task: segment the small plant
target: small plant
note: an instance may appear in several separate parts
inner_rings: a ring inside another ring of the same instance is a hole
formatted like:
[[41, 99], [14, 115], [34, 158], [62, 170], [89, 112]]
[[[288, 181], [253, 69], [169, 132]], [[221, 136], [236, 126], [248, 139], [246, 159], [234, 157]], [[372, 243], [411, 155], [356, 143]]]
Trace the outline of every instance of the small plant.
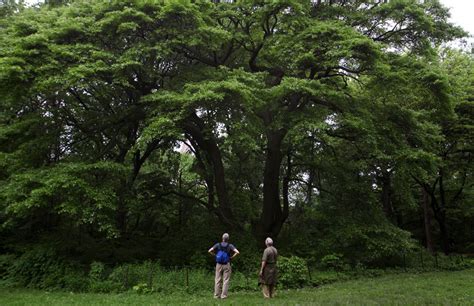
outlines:
[[153, 293], [153, 288], [149, 287], [146, 283], [140, 283], [132, 287], [133, 292], [140, 294], [146, 294]]
[[90, 266], [89, 277], [92, 281], [100, 281], [104, 279], [105, 275], [105, 266], [103, 263], [93, 261]]
[[343, 256], [340, 254], [328, 254], [321, 259], [321, 264], [324, 268], [333, 270], [338, 271], [342, 271], [347, 268], [346, 267], [347, 265], [343, 259]]

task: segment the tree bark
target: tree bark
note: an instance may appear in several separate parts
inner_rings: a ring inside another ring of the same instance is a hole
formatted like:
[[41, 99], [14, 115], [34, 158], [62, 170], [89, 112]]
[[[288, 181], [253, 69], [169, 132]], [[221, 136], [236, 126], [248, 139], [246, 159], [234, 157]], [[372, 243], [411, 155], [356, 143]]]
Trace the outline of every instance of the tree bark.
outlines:
[[[432, 209], [434, 218], [437, 222], [440, 230], [441, 242], [442, 248], [445, 254], [447, 255], [451, 252], [449, 234], [447, 224], [445, 206], [445, 200], [444, 193], [442, 176], [438, 176], [433, 185], [423, 182], [413, 176], [415, 180], [423, 189], [429, 196], [430, 200], [431, 208]], [[436, 187], [440, 181], [440, 191], [442, 195], [442, 205], [440, 206], [436, 197]]]
[[432, 215], [430, 210], [429, 199], [429, 195], [422, 187], [422, 190], [421, 188], [423, 200], [422, 198], [422, 204], [424, 220], [425, 237], [427, 250], [431, 253], [434, 254], [434, 246], [433, 242], [432, 233], [431, 221]]
[[435, 220], [436, 220], [439, 226], [442, 246], [444, 252], [447, 256], [450, 252], [449, 235], [446, 219], [446, 214], [444, 208], [439, 205], [435, 194], [434, 190], [429, 191], [426, 187], [425, 189], [430, 196], [431, 200], [431, 206], [433, 210]]
[[313, 194], [313, 189], [314, 181], [315, 173], [314, 175], [315, 170], [312, 168], [310, 168], [308, 176], [307, 187], [306, 193], [306, 197], [305, 201], [308, 206], [309, 206], [312, 204]]
[[383, 171], [381, 179], [382, 183], [382, 200], [383, 210], [387, 218], [390, 222], [395, 223], [395, 221], [392, 203], [391, 198], [392, 191], [391, 186], [391, 173], [388, 171]]
[[[281, 151], [282, 142], [287, 132], [286, 130], [282, 129], [277, 131], [267, 131], [267, 138], [266, 157], [264, 170], [263, 187], [263, 206], [259, 222], [256, 227], [256, 237], [259, 243], [269, 236], [275, 239], [279, 234], [283, 224], [288, 216], [287, 199], [284, 204], [286, 206], [282, 209], [280, 198], [280, 169], [283, 158], [283, 155]], [[286, 191], [286, 197], [288, 197], [287, 190]]]
[[447, 226], [446, 217], [444, 212], [439, 212], [437, 217], [436, 218], [439, 224], [441, 237], [442, 241], [443, 250], [445, 254], [445, 255], [449, 255], [451, 251], [449, 240], [449, 235]]
[[213, 136], [205, 133], [205, 125], [202, 119], [194, 113], [192, 113], [183, 124], [186, 134], [192, 138], [193, 142], [198, 148], [194, 148], [204, 153], [206, 160], [210, 167], [214, 185], [218, 201], [218, 208], [216, 211], [219, 218], [225, 225], [230, 227], [233, 229], [238, 227], [235, 221], [229, 200], [225, 177], [225, 170], [220, 150]]

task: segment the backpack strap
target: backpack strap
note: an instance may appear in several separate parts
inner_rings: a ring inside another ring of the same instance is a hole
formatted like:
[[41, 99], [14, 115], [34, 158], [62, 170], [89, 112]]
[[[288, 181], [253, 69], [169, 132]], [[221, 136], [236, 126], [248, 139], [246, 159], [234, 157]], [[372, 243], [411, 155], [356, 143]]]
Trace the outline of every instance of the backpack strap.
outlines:
[[225, 252], [230, 256], [230, 245], [228, 242], [226, 247], [222, 246], [222, 242], [221, 241], [218, 245], [218, 250], [221, 250]]

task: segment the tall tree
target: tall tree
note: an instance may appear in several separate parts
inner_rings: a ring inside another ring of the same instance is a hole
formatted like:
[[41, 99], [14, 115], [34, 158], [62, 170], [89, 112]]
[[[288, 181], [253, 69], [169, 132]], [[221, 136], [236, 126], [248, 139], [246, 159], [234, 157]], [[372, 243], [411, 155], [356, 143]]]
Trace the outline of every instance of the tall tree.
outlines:
[[[288, 200], [285, 192], [282, 199], [281, 185], [283, 181], [281, 168], [286, 149], [288, 132], [309, 112], [341, 113], [353, 102], [349, 80], [372, 74], [383, 65], [397, 65], [394, 61], [387, 60], [393, 49], [422, 55], [431, 52], [430, 44], [442, 42], [458, 35], [460, 31], [447, 22], [447, 11], [437, 2], [418, 4], [411, 1], [394, 1], [384, 4], [379, 3], [367, 4], [363, 2], [311, 3], [304, 1], [278, 1], [270, 4], [257, 2], [228, 4], [222, 4], [199, 11], [191, 5], [175, 13], [183, 15], [194, 9], [193, 19], [201, 21], [192, 23], [196, 27], [178, 37], [175, 49], [197, 65], [210, 69], [224, 66], [228, 69], [224, 78], [218, 72], [210, 91], [192, 89], [182, 96], [179, 100], [192, 99], [198, 103], [194, 107], [194, 120], [201, 114], [219, 112], [208, 102], [213, 100], [227, 107], [227, 101], [236, 97], [249, 100], [245, 104], [244, 113], [247, 118], [258, 121], [258, 127], [265, 140], [261, 215], [254, 225], [255, 234], [261, 239], [265, 235], [277, 236], [288, 215]], [[238, 68], [241, 74], [254, 75], [254, 84], [249, 84], [236, 79], [231, 88], [224, 86]], [[221, 163], [212, 161], [211, 166], [216, 174], [223, 173]], [[217, 137], [221, 136], [217, 130], [219, 125], [212, 125], [207, 128]], [[229, 113], [232, 106], [228, 106], [224, 111]], [[221, 174], [219, 180], [226, 182]], [[204, 87], [207, 80], [199, 84]], [[209, 157], [214, 154], [208, 149]], [[201, 43], [206, 37], [206, 44]]]

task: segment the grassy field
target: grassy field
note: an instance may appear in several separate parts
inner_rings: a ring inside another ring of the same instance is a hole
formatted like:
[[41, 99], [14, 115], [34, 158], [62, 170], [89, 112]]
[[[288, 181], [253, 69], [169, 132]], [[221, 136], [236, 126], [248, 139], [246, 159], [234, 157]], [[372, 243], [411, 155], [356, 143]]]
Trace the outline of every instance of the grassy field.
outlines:
[[323, 286], [319, 288], [297, 290], [279, 291], [276, 298], [270, 301], [264, 301], [259, 292], [232, 292], [227, 300], [214, 300], [211, 293], [177, 293], [170, 295], [151, 294], [147, 295], [140, 295], [132, 293], [114, 294], [79, 294], [63, 292], [46, 292], [30, 290], [14, 290], [0, 289], [0, 305], [126, 305], [190, 305], [259, 305], [263, 304], [274, 305], [474, 305], [474, 269], [456, 272], [437, 272], [418, 274], [408, 274], [388, 275], [376, 278], [355, 280]]

